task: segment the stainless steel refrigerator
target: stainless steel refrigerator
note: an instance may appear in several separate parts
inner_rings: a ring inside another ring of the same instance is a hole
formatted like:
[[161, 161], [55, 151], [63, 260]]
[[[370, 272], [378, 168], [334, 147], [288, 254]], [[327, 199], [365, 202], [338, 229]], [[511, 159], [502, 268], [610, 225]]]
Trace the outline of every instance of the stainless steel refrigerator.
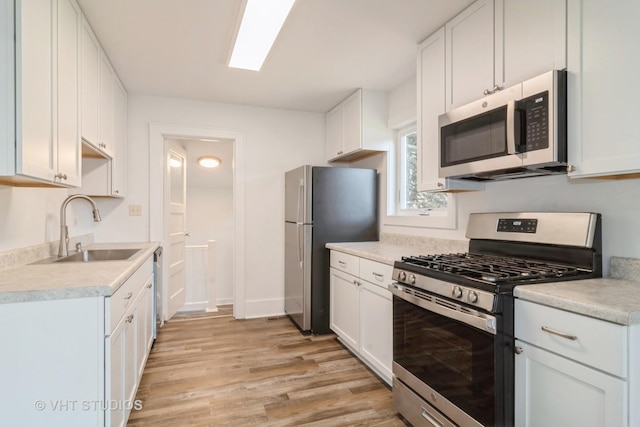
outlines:
[[317, 334], [329, 333], [329, 282], [330, 252], [324, 247], [327, 242], [378, 241], [377, 171], [373, 169], [330, 167], [316, 167], [306, 165], [285, 173], [285, 311], [301, 330]]

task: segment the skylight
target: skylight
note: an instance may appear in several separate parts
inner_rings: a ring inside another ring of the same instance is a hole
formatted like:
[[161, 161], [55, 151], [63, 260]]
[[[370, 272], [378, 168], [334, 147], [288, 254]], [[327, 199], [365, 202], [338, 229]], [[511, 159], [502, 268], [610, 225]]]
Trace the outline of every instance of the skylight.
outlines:
[[296, 0], [247, 0], [243, 16], [229, 63], [229, 67], [259, 71], [293, 5]]

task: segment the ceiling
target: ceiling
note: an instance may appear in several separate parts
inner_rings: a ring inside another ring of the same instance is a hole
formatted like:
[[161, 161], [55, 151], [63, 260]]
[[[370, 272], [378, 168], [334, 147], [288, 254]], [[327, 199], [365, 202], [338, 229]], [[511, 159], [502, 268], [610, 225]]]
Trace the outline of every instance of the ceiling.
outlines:
[[377, 90], [390, 90], [415, 75], [416, 45], [467, 6], [473, 0], [297, 0], [260, 73], [226, 67], [242, 0], [77, 0], [128, 92], [138, 94], [197, 99], [209, 101], [317, 112], [326, 112], [359, 87]]
[[[186, 151], [187, 174], [187, 185], [190, 187], [195, 187], [211, 189], [231, 189], [233, 186], [233, 140], [228, 140], [220, 139], [213, 141], [187, 139], [181, 140], [171, 139], [170, 141], [178, 142]], [[213, 169], [204, 168], [198, 165], [197, 160], [203, 156], [213, 156], [218, 157], [221, 161], [221, 165]]]

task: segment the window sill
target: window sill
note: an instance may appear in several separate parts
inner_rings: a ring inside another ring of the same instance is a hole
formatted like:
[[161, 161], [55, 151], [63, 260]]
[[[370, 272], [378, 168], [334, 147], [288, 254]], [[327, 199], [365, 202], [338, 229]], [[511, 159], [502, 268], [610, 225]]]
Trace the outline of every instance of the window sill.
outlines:
[[451, 207], [446, 214], [422, 215], [417, 214], [393, 215], [387, 215], [383, 220], [384, 225], [405, 227], [426, 228], [451, 229], [456, 229], [457, 223], [457, 216], [455, 206], [452, 210]]

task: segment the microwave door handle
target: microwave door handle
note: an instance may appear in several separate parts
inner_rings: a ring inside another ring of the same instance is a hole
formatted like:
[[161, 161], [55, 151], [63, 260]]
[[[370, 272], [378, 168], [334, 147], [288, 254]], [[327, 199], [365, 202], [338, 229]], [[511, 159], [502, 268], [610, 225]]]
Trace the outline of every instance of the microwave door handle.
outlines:
[[516, 154], [515, 127], [515, 113], [516, 115], [515, 106], [515, 102], [516, 101], [512, 100], [507, 103], [506, 132], [507, 154]]

